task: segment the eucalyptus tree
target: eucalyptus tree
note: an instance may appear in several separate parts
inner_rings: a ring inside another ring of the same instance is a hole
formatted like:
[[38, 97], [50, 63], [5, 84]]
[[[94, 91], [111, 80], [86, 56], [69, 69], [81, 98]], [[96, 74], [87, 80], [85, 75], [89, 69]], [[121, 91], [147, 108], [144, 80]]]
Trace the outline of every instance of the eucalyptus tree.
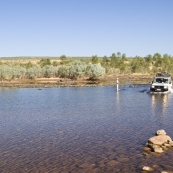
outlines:
[[123, 55], [122, 53], [122, 60], [125, 61], [127, 60], [125, 52]]
[[168, 54], [164, 54], [162, 60], [162, 71], [169, 72], [170, 72], [170, 68], [172, 68], [171, 61], [171, 59], [169, 55]]
[[120, 58], [121, 58], [121, 53], [119, 52], [117, 52], [117, 57]]
[[64, 55], [61, 55], [60, 58], [61, 61], [64, 61], [68, 58]]
[[151, 64], [153, 60], [153, 56], [150, 54], [148, 55], [146, 56], [148, 57], [145, 57], [146, 62], [149, 64]]
[[[119, 68], [124, 65], [124, 63], [122, 59], [123, 58], [117, 57], [115, 53], [113, 53], [111, 57], [110, 66], [113, 68]], [[120, 57], [120, 54], [119, 55]]]
[[108, 65], [110, 61], [108, 57], [106, 56], [105, 55], [102, 59], [101, 63], [105, 65]]
[[110, 58], [109, 58], [106, 56], [105, 55], [102, 59], [101, 63], [102, 67], [104, 67], [106, 71], [107, 74], [110, 68]]
[[145, 59], [140, 57], [141, 56], [137, 56], [132, 60], [131, 64], [131, 68], [132, 72], [136, 73], [137, 72], [143, 73], [147, 72], [147, 71], [149, 67], [146, 62]]
[[155, 66], [157, 67], [161, 67], [163, 62], [162, 59], [163, 61], [161, 54], [159, 53], [155, 53], [153, 57], [153, 58], [155, 61]]
[[38, 63], [39, 64], [41, 68], [47, 65], [51, 65], [51, 62], [49, 58], [47, 58], [43, 59], [45, 58], [41, 59]]
[[117, 65], [118, 59], [115, 53], [112, 53], [111, 57], [110, 58], [111, 60], [110, 61], [111, 67], [116, 67]]
[[167, 64], [168, 66], [170, 63], [170, 56], [168, 54], [164, 54], [163, 57], [163, 63]]
[[26, 69], [33, 67], [34, 66], [29, 60], [29, 62], [25, 64]]
[[67, 60], [67, 57], [65, 55], [61, 55], [60, 58], [61, 62], [59, 63], [62, 65], [64, 65], [66, 60]]
[[91, 59], [92, 63], [93, 64], [98, 64], [99, 60], [96, 54], [94, 57], [93, 55]]
[[161, 54], [157, 52], [157, 53], [154, 54], [153, 57], [154, 60], [161, 59], [162, 58]]

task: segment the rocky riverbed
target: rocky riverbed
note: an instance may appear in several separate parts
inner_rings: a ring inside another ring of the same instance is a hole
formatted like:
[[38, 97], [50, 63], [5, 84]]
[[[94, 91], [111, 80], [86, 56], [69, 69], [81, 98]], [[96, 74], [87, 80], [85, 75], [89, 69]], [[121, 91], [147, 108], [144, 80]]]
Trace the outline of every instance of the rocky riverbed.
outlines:
[[[144, 156], [148, 156], [150, 154], [154, 154], [152, 153], [159, 154], [160, 154], [164, 152], [170, 152], [167, 150], [169, 150], [173, 149], [173, 142], [170, 136], [168, 136], [166, 132], [164, 131], [166, 130], [161, 129], [156, 132], [156, 135], [148, 139], [147, 144], [146, 142], [146, 147], [143, 148], [143, 154]], [[141, 169], [143, 169], [143, 171], [150, 171], [154, 172], [154, 167], [149, 166], [145, 166]], [[161, 171], [161, 173], [170, 173], [172, 172], [166, 171]]]

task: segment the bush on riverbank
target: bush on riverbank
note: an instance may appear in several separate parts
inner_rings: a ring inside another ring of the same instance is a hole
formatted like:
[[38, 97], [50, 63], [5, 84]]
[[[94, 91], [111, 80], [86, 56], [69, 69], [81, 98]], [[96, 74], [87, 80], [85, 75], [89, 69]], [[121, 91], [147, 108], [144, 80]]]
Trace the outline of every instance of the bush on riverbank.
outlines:
[[[0, 79], [3, 80], [10, 80], [18, 78], [20, 79], [21, 78], [33, 79], [43, 77], [49, 78], [52, 77], [57, 77], [64, 78], [75, 79], [83, 77], [87, 77], [91, 78], [96, 79], [100, 77], [105, 75], [105, 69], [99, 64], [86, 64], [85, 62], [78, 60], [76, 60], [76, 61], [68, 63], [67, 65], [54, 66], [49, 64], [51, 62], [49, 61], [42, 61], [42, 65], [40, 67], [38, 64], [34, 65], [32, 64], [30, 68], [27, 68], [23, 66], [17, 65], [17, 66], [2, 64], [0, 66]], [[47, 64], [44, 62], [48, 62], [48, 64]]]
[[27, 79], [33, 79], [37, 78], [44, 77], [48, 78], [53, 77], [67, 78], [76, 80], [78, 78], [86, 78], [95, 79], [105, 75], [110, 75], [114, 74], [119, 75], [130, 75], [138, 73], [141, 74], [153, 75], [160, 71], [164, 71], [171, 74], [173, 73], [173, 56], [166, 54], [162, 55], [156, 52], [154, 55], [148, 55], [145, 57], [141, 57], [139, 56], [127, 58], [125, 54], [121, 54], [119, 51], [117, 54], [113, 53], [110, 57], [105, 56], [103, 57], [98, 57], [97, 55], [90, 57], [72, 57], [70, 58], [63, 55], [60, 57], [50, 57], [40, 58], [36, 57], [36, 59], [28, 58], [30, 57], [24, 58], [19, 57], [11, 58], [1, 58], [0, 65], [0, 80], [11, 80], [17, 78], [22, 79], [20, 78]]

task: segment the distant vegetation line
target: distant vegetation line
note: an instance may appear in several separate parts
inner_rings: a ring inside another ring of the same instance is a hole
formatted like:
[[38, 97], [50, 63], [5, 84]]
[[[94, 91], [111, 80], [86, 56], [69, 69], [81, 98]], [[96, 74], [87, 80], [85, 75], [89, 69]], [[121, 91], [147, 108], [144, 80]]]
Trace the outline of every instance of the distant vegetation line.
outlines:
[[157, 73], [159, 71], [163, 71], [168, 73], [173, 74], [173, 58], [171, 55], [165, 54], [163, 56], [159, 53], [156, 53], [153, 55], [150, 54], [145, 57], [135, 56], [137, 57], [127, 58], [126, 54], [122, 54], [119, 52], [117, 52], [108, 57], [107, 56], [99, 57], [95, 55], [91, 57], [68, 57], [64, 55], [59, 57], [43, 56], [32, 56], [10, 57], [0, 57], [0, 80], [10, 80], [18, 78], [20, 79], [24, 78], [33, 79], [43, 77], [48, 77], [46, 78], [54, 77], [69, 78], [75, 80], [78, 78], [82, 78], [97, 79], [106, 75], [113, 74], [127, 74], [129, 75], [135, 73], [147, 74], [149, 75]]

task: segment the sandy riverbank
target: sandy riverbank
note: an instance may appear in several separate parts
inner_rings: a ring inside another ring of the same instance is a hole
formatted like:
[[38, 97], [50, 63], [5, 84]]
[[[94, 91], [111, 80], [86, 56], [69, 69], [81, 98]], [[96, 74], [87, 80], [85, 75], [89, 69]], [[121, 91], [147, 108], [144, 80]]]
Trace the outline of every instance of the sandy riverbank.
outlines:
[[116, 79], [119, 78], [119, 83], [120, 85], [133, 84], [148, 84], [152, 82], [153, 76], [147, 75], [140, 75], [134, 74], [136, 75], [108, 75], [103, 78], [99, 79], [100, 80], [93, 81], [86, 79], [81, 79], [74, 80], [62, 78], [47, 78], [27, 79], [15, 79], [10, 81], [4, 80], [5, 81], [0, 81], [0, 87], [11, 87], [30, 88], [38, 88], [61, 87], [71, 87], [94, 86], [111, 86], [116, 85]]

